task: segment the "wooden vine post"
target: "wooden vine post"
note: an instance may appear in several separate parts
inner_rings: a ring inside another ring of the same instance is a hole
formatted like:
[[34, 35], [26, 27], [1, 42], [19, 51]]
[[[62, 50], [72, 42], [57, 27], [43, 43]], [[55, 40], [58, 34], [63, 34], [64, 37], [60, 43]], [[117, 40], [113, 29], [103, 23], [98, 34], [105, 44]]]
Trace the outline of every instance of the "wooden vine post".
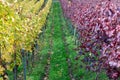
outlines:
[[26, 68], [27, 69], [26, 65], [26, 61], [25, 50], [23, 49], [21, 50], [22, 58], [23, 70], [24, 75], [23, 73], [24, 80], [26, 80], [26, 70], [27, 72]]

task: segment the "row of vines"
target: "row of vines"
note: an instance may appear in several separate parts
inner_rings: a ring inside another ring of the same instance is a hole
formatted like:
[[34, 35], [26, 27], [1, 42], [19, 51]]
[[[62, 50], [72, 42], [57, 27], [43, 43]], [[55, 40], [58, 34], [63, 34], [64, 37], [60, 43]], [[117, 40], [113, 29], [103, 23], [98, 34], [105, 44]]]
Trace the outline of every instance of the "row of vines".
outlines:
[[[99, 3], [95, 3], [94, 6], [91, 3], [87, 2], [84, 3], [80, 0], [60, 0], [61, 4], [64, 14], [72, 23], [72, 24], [77, 31], [78, 35], [78, 39], [80, 43], [79, 47], [79, 54], [82, 56], [84, 56], [83, 62], [88, 62], [89, 64], [90, 65], [86, 64], [86, 68], [92, 71], [99, 73], [102, 71], [100, 70], [105, 70], [106, 73], [110, 79], [112, 79], [117, 80], [120, 76], [120, 7], [119, 7], [115, 4], [113, 4], [111, 0], [105, 0], [107, 1], [101, 0], [99, 0]], [[91, 2], [94, 3], [94, 2], [95, 1]]]
[[8, 71], [13, 71], [16, 66], [20, 66], [22, 61], [22, 56], [24, 56], [26, 52], [29, 52], [30, 55], [34, 55], [30, 52], [33, 52], [34, 48], [34, 46], [38, 40], [39, 35], [42, 31], [42, 27], [43, 27], [46, 21], [47, 16], [52, 3], [52, 0], [49, 0], [45, 2], [44, 0], [24, 0], [18, 0], [14, 1], [10, 0], [4, 0], [0, 1], [0, 80], [8, 80], [7, 70]]

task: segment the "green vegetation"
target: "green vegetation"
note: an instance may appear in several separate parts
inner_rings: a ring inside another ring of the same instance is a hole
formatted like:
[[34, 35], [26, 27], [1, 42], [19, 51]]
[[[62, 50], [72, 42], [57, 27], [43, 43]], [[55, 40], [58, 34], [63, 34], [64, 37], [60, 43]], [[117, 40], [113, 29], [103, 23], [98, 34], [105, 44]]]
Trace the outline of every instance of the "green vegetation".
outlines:
[[[80, 61], [85, 57], [77, 54], [78, 53], [75, 49], [79, 46], [76, 45], [76, 36], [72, 34], [71, 33], [70, 26], [69, 28], [70, 24], [64, 17], [62, 11], [61, 6], [59, 2], [54, 2], [56, 3], [53, 3], [47, 19], [46, 21], [46, 25], [43, 27], [42, 31], [43, 31], [39, 36], [39, 41], [37, 42], [38, 44], [37, 53], [34, 58], [34, 63], [32, 66], [32, 62], [28, 63], [30, 64], [27, 70], [27, 80], [71, 80], [70, 74], [72, 74], [72, 77], [76, 79], [74, 80], [95, 80], [96, 76], [96, 73], [91, 71], [86, 70], [85, 66], [83, 65], [85, 64]], [[23, 80], [23, 66], [20, 66], [18, 72], [18, 79]], [[99, 80], [108, 80], [104, 72], [103, 72], [99, 74]], [[11, 80], [13, 80], [13, 73], [9, 72], [8, 72], [10, 79]], [[80, 57], [78, 58], [80, 59], [75, 60], [76, 56]], [[33, 60], [29, 60], [31, 61]], [[82, 64], [82, 68], [81, 66]]]

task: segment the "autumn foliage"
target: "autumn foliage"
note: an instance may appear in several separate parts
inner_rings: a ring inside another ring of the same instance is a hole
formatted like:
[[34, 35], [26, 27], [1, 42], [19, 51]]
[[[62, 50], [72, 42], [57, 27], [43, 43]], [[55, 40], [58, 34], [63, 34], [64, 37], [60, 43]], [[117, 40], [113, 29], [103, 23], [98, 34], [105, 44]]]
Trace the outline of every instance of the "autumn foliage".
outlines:
[[85, 53], [90, 52], [93, 56], [98, 58], [98, 64], [100, 64], [100, 68], [105, 69], [107, 74], [110, 77], [108, 78], [117, 79], [120, 75], [120, 8], [118, 7], [109, 0], [107, 1], [102, 1], [94, 6], [91, 6], [91, 4], [82, 4], [80, 0], [60, 0], [65, 16], [70, 19], [77, 30], [78, 33], [80, 38], [79, 39], [80, 43], [81, 41], [80, 49], [85, 51], [83, 52]]

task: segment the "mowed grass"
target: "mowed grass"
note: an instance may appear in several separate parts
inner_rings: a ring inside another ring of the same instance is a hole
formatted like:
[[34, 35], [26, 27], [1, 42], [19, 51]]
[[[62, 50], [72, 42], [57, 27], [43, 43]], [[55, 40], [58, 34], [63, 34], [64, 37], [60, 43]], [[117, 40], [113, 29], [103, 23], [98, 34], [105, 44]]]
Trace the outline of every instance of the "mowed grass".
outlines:
[[50, 67], [49, 76], [49, 80], [70, 80], [68, 72], [68, 66], [66, 60], [67, 54], [66, 54], [64, 42], [62, 37], [63, 35], [62, 26], [62, 22], [61, 18], [62, 12], [60, 6], [60, 4], [58, 3], [53, 3], [53, 14], [52, 12], [53, 16], [53, 28], [54, 32], [52, 38], [53, 36], [53, 54], [51, 55], [51, 59], [50, 64], [51, 62]]

